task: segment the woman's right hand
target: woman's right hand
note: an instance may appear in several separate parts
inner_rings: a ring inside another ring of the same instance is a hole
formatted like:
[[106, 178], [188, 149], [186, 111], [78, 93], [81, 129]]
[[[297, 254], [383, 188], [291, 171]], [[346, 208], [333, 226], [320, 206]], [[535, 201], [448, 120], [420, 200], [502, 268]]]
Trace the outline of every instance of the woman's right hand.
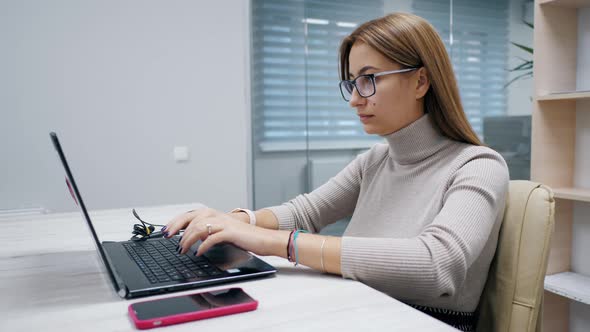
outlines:
[[[177, 216], [172, 219], [162, 230], [167, 238], [171, 237], [177, 234], [180, 230], [184, 230], [196, 216], [200, 216], [202, 218], [207, 217], [218, 216], [222, 214], [225, 214], [232, 218], [236, 220], [244, 223], [249, 224], [249, 218], [247, 214], [242, 212], [236, 213], [227, 213], [206, 207], [203, 207], [188, 211]], [[170, 225], [175, 224], [175, 225], [179, 222], [180, 228], [175, 227], [171, 229]]]
[[249, 224], [245, 222], [237, 222], [238, 220], [243, 221], [223, 212], [207, 208], [186, 212], [176, 217], [167, 224], [164, 230], [167, 238], [174, 236], [181, 230], [185, 230], [179, 245], [181, 254], [188, 252], [189, 248], [199, 240], [203, 241], [199, 247], [197, 255], [200, 255], [207, 251], [210, 247], [218, 243], [226, 242], [234, 244], [236, 246], [259, 255], [280, 255], [284, 249], [284, 244], [288, 239], [288, 233], [267, 230]]

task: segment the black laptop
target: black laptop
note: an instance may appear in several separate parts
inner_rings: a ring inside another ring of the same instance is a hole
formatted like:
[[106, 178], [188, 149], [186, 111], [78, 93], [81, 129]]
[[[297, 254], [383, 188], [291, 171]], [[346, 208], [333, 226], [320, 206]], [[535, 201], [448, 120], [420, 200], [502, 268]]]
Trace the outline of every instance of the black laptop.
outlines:
[[231, 282], [245, 279], [272, 275], [276, 272], [275, 268], [249, 253], [230, 244], [221, 244], [213, 247], [201, 257], [194, 257], [198, 245], [193, 246], [190, 252], [184, 255], [179, 255], [176, 251], [179, 237], [174, 237], [169, 239], [161, 238], [142, 241], [108, 242], [100, 242], [91, 221], [56, 133], [52, 132], [50, 136], [54, 146], [59, 155], [74, 195], [89, 228], [96, 245], [98, 252], [116, 292], [123, 298], [131, 298]]

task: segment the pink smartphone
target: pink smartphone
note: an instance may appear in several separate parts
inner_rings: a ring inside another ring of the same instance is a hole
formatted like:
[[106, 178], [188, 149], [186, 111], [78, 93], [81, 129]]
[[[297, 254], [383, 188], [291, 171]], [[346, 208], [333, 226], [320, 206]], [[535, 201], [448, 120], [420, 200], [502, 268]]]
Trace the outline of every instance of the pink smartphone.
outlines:
[[138, 329], [146, 329], [214, 317], [255, 310], [258, 306], [258, 302], [252, 298], [240, 288], [225, 289], [166, 298], [133, 303], [128, 308], [128, 313]]

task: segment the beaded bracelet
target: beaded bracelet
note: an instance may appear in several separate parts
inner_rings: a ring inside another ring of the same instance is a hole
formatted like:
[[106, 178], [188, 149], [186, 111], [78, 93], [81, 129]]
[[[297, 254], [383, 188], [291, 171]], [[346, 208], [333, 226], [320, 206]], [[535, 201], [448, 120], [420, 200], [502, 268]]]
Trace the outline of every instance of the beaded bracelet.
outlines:
[[299, 233], [308, 233], [308, 231], [304, 230], [296, 230], [293, 235], [293, 244], [295, 255], [295, 259], [294, 266], [297, 266], [299, 262], [298, 261], [298, 249], [296, 241], [298, 237]]
[[294, 234], [295, 234], [297, 230], [294, 230], [291, 234], [289, 251], [289, 255], [291, 259], [290, 258], [290, 262], [295, 262], [295, 258], [294, 243]]
[[292, 262], [292, 259], [291, 250], [290, 250], [293, 233], [296, 231], [294, 230], [292, 230], [289, 235], [289, 237], [286, 249], [287, 251], [287, 258], [289, 262]]
[[326, 272], [326, 270], [324, 264], [324, 246], [326, 242], [327, 238], [325, 236], [321, 244], [320, 253], [320, 259], [322, 272]]

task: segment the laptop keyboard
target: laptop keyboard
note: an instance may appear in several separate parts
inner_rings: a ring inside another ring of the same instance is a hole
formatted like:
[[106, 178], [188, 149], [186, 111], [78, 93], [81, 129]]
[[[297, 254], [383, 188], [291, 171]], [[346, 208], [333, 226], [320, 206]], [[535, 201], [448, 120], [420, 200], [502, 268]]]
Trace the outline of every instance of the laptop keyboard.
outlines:
[[178, 244], [178, 237], [170, 239], [162, 239], [139, 242], [133, 242], [123, 243], [124, 248], [126, 249], [130, 256], [136, 263], [150, 282], [154, 283], [174, 281], [182, 281], [198, 277], [202, 278], [220, 275], [223, 273], [214, 266], [203, 256], [197, 257], [188, 257], [192, 254], [180, 255], [175, 251]]

